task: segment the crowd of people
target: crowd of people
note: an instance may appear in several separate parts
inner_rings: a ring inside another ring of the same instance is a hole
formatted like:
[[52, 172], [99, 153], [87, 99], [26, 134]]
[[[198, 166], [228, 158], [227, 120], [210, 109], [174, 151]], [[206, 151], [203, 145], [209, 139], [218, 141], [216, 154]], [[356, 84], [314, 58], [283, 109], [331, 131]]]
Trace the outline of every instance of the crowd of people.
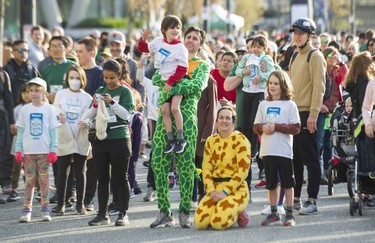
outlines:
[[[118, 31], [94, 33], [77, 41], [66, 35], [61, 28], [51, 34], [40, 26], [33, 27], [27, 40], [16, 40], [8, 44], [9, 57], [0, 73], [0, 184], [8, 199], [0, 198], [0, 203], [13, 202], [21, 199], [18, 189], [22, 169], [25, 186], [22, 211], [18, 222], [31, 222], [34, 198], [41, 203], [40, 215], [43, 221], [51, 221], [51, 215], [62, 216], [75, 205], [75, 211], [79, 216], [95, 209], [94, 200], [97, 193], [98, 214], [87, 223], [92, 226], [109, 225], [111, 215], [117, 215], [115, 226], [129, 225], [129, 201], [142, 191], [137, 182], [137, 164], [139, 156], [145, 158], [145, 146], [151, 146], [150, 158], [143, 164], [148, 167], [147, 188], [143, 201], [158, 201], [159, 215], [150, 224], [150, 228], [169, 227], [176, 224], [171, 206], [170, 195], [171, 180], [178, 174], [180, 197], [178, 212], [178, 222], [181, 229], [194, 227], [190, 217], [191, 208], [195, 209], [193, 220], [196, 229], [226, 229], [236, 224], [240, 227], [247, 227], [250, 221], [247, 211], [253, 187], [267, 189], [269, 204], [260, 213], [267, 215], [260, 225], [265, 226], [279, 224], [286, 226], [296, 226], [295, 213], [306, 215], [318, 213], [319, 186], [326, 183], [332, 156], [330, 120], [338, 103], [346, 101], [346, 121], [364, 115], [363, 133], [358, 138], [359, 160], [371, 167], [371, 160], [375, 157], [374, 128], [372, 110], [375, 101], [373, 77], [375, 73], [375, 34], [372, 29], [356, 36], [341, 32], [339, 36], [318, 32], [315, 22], [307, 18], [299, 18], [292, 25], [287, 34], [273, 41], [267, 33], [260, 31], [245, 38], [239, 37], [234, 41], [217, 38], [207, 41], [205, 31], [191, 25], [183, 34], [181, 21], [177, 16], [169, 15], [162, 20], [160, 31], [162, 35], [156, 38], [150, 30], [143, 30], [140, 39], [127, 41], [124, 34]], [[56, 193], [50, 196], [49, 163], [52, 167]], [[257, 162], [259, 182], [253, 183], [251, 165]], [[366, 193], [363, 200], [368, 207], [375, 207], [375, 198]], [[301, 196], [303, 183], [307, 182], [307, 197]], [[307, 167], [307, 178], [303, 177]]]

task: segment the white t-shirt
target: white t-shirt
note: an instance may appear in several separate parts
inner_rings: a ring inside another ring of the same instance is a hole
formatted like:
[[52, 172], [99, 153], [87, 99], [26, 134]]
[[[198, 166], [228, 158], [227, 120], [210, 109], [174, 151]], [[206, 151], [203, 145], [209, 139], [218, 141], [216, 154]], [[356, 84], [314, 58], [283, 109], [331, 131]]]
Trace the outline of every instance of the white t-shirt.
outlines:
[[45, 103], [41, 106], [35, 106], [30, 103], [23, 106], [20, 112], [16, 125], [18, 127], [24, 128], [23, 145], [23, 154], [48, 154], [50, 151], [50, 129], [56, 128], [59, 125], [54, 107], [52, 105]]
[[[254, 124], [296, 124], [300, 123], [300, 119], [298, 110], [296, 104], [291, 100], [285, 100], [267, 101], [263, 100], [259, 105]], [[274, 134], [268, 135], [264, 133], [262, 135], [260, 150], [260, 157], [267, 156], [277, 156], [289, 158], [293, 159], [293, 135], [277, 132], [272, 133]]]
[[63, 89], [56, 94], [54, 105], [57, 114], [63, 113], [66, 117], [68, 123], [71, 129], [73, 135], [75, 138], [79, 130], [78, 123], [81, 119], [82, 114], [87, 111], [92, 101], [92, 97], [82, 89], [78, 92], [73, 92], [69, 89]]
[[166, 43], [162, 37], [157, 37], [147, 45], [150, 52], [155, 51], [155, 60], [154, 62], [155, 68], [158, 68], [163, 80], [167, 80], [171, 75], [175, 73], [177, 66], [188, 67], [188, 52], [183, 43], [171, 44]]

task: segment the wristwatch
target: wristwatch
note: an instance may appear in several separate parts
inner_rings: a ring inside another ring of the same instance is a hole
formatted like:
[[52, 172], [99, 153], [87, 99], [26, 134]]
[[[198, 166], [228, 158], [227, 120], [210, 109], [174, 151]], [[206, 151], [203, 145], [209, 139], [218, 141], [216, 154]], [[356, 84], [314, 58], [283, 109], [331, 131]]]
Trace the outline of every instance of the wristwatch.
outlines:
[[110, 104], [113, 105], [115, 104], [115, 101], [113, 100], [111, 100]]

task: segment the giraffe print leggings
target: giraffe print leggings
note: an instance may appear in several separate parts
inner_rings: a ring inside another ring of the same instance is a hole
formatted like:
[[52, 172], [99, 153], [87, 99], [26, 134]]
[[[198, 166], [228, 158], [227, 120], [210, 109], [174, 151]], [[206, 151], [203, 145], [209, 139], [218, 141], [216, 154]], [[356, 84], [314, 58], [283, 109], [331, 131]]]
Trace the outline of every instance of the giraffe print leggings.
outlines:
[[[238, 190], [230, 194], [218, 202], [214, 202], [207, 193], [200, 202], [194, 216], [195, 226], [198, 229], [206, 229], [211, 226], [213, 229], [220, 230], [226, 229], [230, 227], [237, 221], [239, 213], [246, 209], [249, 201], [249, 192], [247, 183], [245, 182], [240, 186]], [[228, 182], [214, 182], [215, 190], [218, 191], [224, 190], [223, 189]]]

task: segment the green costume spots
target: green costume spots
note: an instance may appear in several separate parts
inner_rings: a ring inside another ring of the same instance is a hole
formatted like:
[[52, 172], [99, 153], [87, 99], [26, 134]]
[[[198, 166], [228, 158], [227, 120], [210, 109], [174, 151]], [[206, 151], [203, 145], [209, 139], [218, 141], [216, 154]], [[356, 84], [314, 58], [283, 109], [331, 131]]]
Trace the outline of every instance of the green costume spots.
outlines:
[[[181, 102], [180, 107], [184, 122], [183, 124], [184, 136], [187, 144], [183, 153], [179, 154], [175, 154], [177, 169], [179, 174], [180, 190], [180, 195], [181, 201], [179, 207], [179, 212], [189, 212], [191, 205], [191, 200], [193, 188], [193, 181], [195, 173], [195, 167], [194, 163], [197, 134], [197, 106], [202, 90], [206, 87], [209, 74], [209, 65], [197, 57], [189, 59], [189, 70], [188, 68], [189, 79], [183, 79], [174, 86], [172, 88], [171, 92], [167, 93], [163, 90], [165, 83], [158, 72], [153, 77], [153, 84], [160, 87], [159, 104], [163, 104], [167, 99], [174, 95], [179, 94], [185, 96]], [[164, 154], [164, 149], [167, 143], [167, 137], [163, 122], [163, 118], [160, 113], [153, 138], [153, 145], [152, 166], [155, 176], [155, 180], [158, 199], [158, 208], [168, 214], [171, 214], [168, 173], [169, 173], [171, 160], [171, 154]], [[173, 121], [173, 130], [176, 134], [176, 128]]]

